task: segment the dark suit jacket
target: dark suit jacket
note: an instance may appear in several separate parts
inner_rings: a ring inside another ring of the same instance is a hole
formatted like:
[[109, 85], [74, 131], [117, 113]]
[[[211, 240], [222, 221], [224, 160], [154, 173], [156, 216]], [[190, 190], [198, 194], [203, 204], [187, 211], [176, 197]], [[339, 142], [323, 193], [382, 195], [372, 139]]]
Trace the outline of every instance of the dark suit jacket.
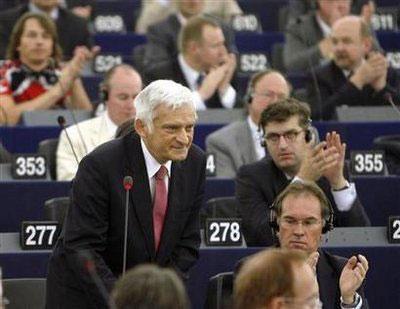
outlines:
[[[318, 250], [319, 254], [319, 258], [316, 269], [317, 279], [319, 287], [319, 295], [320, 299], [323, 303], [323, 309], [341, 309], [340, 300], [341, 293], [340, 292], [339, 281], [342, 270], [348, 260], [343, 257], [330, 254], [326, 250], [319, 248]], [[361, 308], [368, 308], [367, 300], [365, 298], [364, 287], [365, 281], [356, 292], [363, 298], [363, 304]], [[235, 266], [234, 273], [234, 278], [236, 276], [245, 262], [249, 257], [248, 256], [239, 261]], [[279, 247], [279, 244], [274, 246]]]
[[[172, 58], [172, 59], [156, 64], [148, 69], [145, 73], [145, 83], [147, 84], [153, 81], [160, 79], [170, 79], [187, 87], [189, 87], [179, 63], [177, 57]], [[205, 101], [205, 105], [209, 108], [223, 108], [217, 90], [214, 95], [209, 99]], [[232, 80], [232, 85], [236, 90], [236, 77], [234, 76]], [[236, 95], [236, 99], [235, 108], [239, 104], [238, 95]]]
[[[178, 55], [178, 49], [177, 45], [179, 31], [180, 33], [181, 25], [176, 14], [171, 14], [167, 19], [148, 28], [147, 36], [148, 42], [146, 46], [145, 61], [145, 67], [150, 67], [161, 62], [172, 59]], [[225, 24], [214, 17], [207, 15], [207, 17], [214, 19], [220, 24], [225, 36], [226, 45], [231, 52], [235, 52], [236, 50], [234, 36], [232, 29]]]
[[377, 93], [371, 86], [367, 85], [361, 90], [354, 86], [345, 76], [342, 70], [332, 61], [330, 63], [319, 68], [316, 72], [317, 83], [320, 91], [321, 98], [319, 100], [315, 84], [310, 75], [307, 90], [310, 100], [312, 103], [312, 113], [314, 119], [321, 119], [328, 120], [336, 119], [336, 107], [341, 105], [356, 106], [372, 106], [391, 105], [385, 97], [386, 93], [390, 93], [396, 105], [400, 105], [400, 75], [394, 70], [389, 67], [387, 78], [387, 86]]
[[[82, 18], [75, 15], [66, 9], [62, 8], [59, 8], [59, 16], [56, 22], [57, 30], [60, 44], [62, 48], [64, 57], [69, 58], [73, 55], [74, 48], [81, 45], [90, 46], [92, 45], [90, 34], [88, 30], [87, 22]], [[27, 4], [26, 4], [5, 11], [0, 13], [0, 59], [4, 58], [10, 35], [15, 24], [19, 17], [30, 10]]]
[[79, 254], [83, 250], [88, 250], [94, 257], [98, 275], [107, 289], [111, 290], [115, 280], [122, 272], [125, 212], [125, 192], [122, 185], [124, 176], [131, 175], [134, 183], [130, 193], [129, 204], [127, 254], [127, 269], [141, 263], [152, 262], [175, 269], [178, 273], [184, 276], [197, 259], [200, 242], [199, 223], [199, 211], [204, 194], [205, 172], [205, 155], [196, 145], [191, 147], [187, 159], [181, 162], [173, 162], [168, 194], [168, 208], [158, 253], [155, 252], [152, 212], [152, 202], [145, 163], [139, 136], [133, 133], [119, 139], [113, 140], [98, 147], [81, 161], [72, 189], [72, 203], [66, 218], [63, 236], [59, 239], [49, 264], [47, 303], [47, 308], [60, 308], [61, 304], [66, 308], [106, 308], [106, 304], [92, 280], [83, 269]]
[[[243, 166], [239, 169], [236, 180], [236, 196], [240, 204], [239, 209], [242, 219], [242, 224], [243, 234], [246, 240], [247, 246], [269, 246], [273, 244], [273, 238], [271, 229], [269, 225], [269, 208], [277, 196], [290, 182], [285, 175], [274, 163], [272, 159], [264, 158], [254, 163]], [[365, 226], [370, 225], [370, 222], [358, 198], [357, 198], [349, 211], [345, 212], [338, 211], [332, 195], [328, 181], [322, 177], [317, 183], [324, 192], [330, 201], [333, 208], [335, 217], [334, 222], [334, 226], [344, 227], [349, 226]]]
[[[343, 257], [333, 255], [322, 249], [317, 250], [320, 254], [316, 270], [319, 289], [320, 299], [323, 303], [323, 309], [340, 309], [340, 295], [339, 281], [342, 270], [346, 263], [347, 259]], [[364, 287], [364, 283], [357, 291], [363, 299], [363, 304], [361, 308], [368, 308], [367, 302], [365, 298]]]

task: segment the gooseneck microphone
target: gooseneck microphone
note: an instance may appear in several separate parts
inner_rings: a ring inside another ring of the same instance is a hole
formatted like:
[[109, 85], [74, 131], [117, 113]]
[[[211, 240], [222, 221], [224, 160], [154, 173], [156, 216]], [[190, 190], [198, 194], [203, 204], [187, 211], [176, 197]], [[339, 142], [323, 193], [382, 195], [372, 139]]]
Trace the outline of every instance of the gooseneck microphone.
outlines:
[[124, 237], [123, 258], [123, 267], [122, 274], [124, 275], [126, 271], [127, 248], [127, 241], [128, 225], [128, 221], [129, 201], [129, 193], [131, 189], [133, 186], [133, 178], [130, 176], [125, 176], [123, 180], [123, 185], [126, 193], [125, 198], [125, 216], [124, 233]]
[[71, 140], [67, 130], [66, 130], [65, 126], [65, 122], [66, 122], [64, 117], [60, 115], [61, 116], [58, 116], [57, 120], [60, 127], [65, 133], [66, 136], [69, 144], [73, 153], [74, 157], [76, 161], [77, 165], [79, 165], [79, 162], [78, 157], [73, 146], [72, 140]]
[[385, 94], [384, 92], [384, 97], [386, 101], [388, 101], [393, 108], [400, 117], [400, 109], [394, 102], [392, 96], [390, 92], [386, 92]]
[[116, 306], [114, 300], [110, 297], [108, 292], [103, 282], [99, 276], [96, 267], [94, 259], [91, 253], [87, 250], [83, 250], [78, 252], [78, 255], [82, 263], [85, 270], [89, 275], [90, 276], [101, 295], [104, 301], [108, 304], [110, 309], [116, 309]]

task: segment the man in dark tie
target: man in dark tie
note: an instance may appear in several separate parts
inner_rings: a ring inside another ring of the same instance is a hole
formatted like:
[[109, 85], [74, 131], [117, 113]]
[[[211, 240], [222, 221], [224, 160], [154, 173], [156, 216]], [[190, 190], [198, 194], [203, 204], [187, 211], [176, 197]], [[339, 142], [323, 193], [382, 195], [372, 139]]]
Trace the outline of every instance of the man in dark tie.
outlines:
[[[152, 83], [139, 94], [135, 101], [136, 109], [135, 132], [101, 145], [82, 160], [72, 187], [71, 204], [62, 232], [49, 263], [49, 272], [47, 280], [47, 308], [107, 308], [107, 293], [100, 293], [102, 285], [109, 291], [124, 268], [128, 269], [138, 264], [151, 262], [173, 269], [185, 279], [188, 269], [197, 261], [200, 241], [198, 212], [203, 199], [205, 178], [205, 157], [202, 151], [192, 143], [196, 114], [192, 95], [189, 89], [169, 80], [160, 80]], [[128, 202], [128, 212], [127, 237], [125, 240], [125, 201], [126, 193], [123, 183], [127, 175], [133, 178], [133, 184]], [[83, 252], [86, 256], [91, 254], [97, 274], [89, 276], [82, 258]], [[95, 276], [100, 277], [96, 284]]]

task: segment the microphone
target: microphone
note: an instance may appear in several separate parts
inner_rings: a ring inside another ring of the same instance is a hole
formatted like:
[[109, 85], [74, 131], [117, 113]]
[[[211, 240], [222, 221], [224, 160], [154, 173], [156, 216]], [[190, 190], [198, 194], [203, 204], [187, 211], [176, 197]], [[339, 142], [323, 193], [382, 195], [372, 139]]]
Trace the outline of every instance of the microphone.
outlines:
[[64, 131], [67, 138], [67, 139], [72, 151], [77, 164], [78, 166], [79, 164], [79, 162], [78, 157], [73, 146], [72, 140], [71, 140], [69, 135], [65, 127], [65, 119], [64, 117], [60, 115], [57, 119], [59, 125], [63, 131]]
[[[312, 62], [311, 55], [307, 53], [307, 63], [310, 70], [311, 77], [312, 79], [314, 90], [315, 88], [317, 103], [317, 116], [318, 114], [317, 120], [323, 120], [322, 103], [322, 97], [318, 81], [315, 70], [315, 68]], [[305, 29], [300, 26], [298, 27], [302, 30], [302, 34], [304, 38], [308, 37], [305, 32]]]
[[133, 178], [130, 176], [125, 176], [123, 180], [123, 185], [126, 192], [125, 201], [125, 218], [124, 233], [124, 237], [123, 258], [123, 269], [122, 274], [124, 275], [126, 271], [127, 248], [127, 241], [128, 225], [128, 221], [129, 201], [129, 192], [133, 186]]
[[85, 270], [90, 276], [101, 295], [104, 300], [109, 306], [110, 309], [116, 309], [116, 306], [112, 298], [110, 298], [109, 294], [103, 282], [99, 276], [96, 267], [94, 259], [91, 253], [87, 250], [83, 250], [78, 252], [78, 255], [82, 263]]
[[390, 92], [385, 92], [384, 95], [385, 100], [388, 101], [393, 108], [400, 117], [400, 108], [395, 104], [393, 100], [392, 95]]

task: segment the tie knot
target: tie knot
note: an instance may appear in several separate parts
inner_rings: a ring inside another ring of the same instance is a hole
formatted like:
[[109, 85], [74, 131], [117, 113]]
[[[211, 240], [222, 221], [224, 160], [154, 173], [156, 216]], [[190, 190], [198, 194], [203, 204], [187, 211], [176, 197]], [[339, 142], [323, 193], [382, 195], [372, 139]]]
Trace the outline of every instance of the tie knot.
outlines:
[[161, 165], [159, 169], [155, 175], [155, 178], [158, 180], [163, 180], [165, 176], [166, 176], [168, 172], [167, 168], [163, 165]]

